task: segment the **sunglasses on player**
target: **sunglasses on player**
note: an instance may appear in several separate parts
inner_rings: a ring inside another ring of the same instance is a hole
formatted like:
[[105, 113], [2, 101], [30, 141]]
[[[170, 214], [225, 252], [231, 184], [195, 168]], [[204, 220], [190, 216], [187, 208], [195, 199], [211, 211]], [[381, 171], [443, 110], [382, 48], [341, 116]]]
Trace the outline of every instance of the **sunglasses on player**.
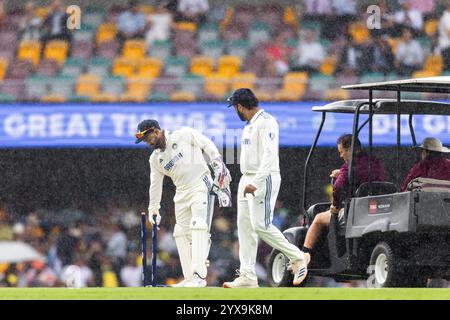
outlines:
[[148, 133], [150, 133], [154, 131], [154, 128], [150, 128], [145, 130], [144, 130], [136, 133], [135, 136], [137, 139], [141, 139], [142, 138]]

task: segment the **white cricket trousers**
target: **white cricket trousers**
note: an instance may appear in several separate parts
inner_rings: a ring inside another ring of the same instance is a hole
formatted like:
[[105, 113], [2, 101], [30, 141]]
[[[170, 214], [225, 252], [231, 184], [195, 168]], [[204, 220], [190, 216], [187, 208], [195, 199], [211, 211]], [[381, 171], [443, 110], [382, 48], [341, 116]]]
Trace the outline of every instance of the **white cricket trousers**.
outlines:
[[175, 216], [176, 222], [173, 233], [177, 247], [182, 268], [185, 279], [190, 279], [193, 274], [197, 274], [202, 278], [206, 278], [207, 269], [206, 268], [206, 260], [209, 253], [210, 243], [210, 231], [214, 205], [214, 196], [210, 194], [212, 183], [210, 177], [205, 176], [200, 183], [186, 190], [177, 190], [174, 200], [175, 206]]
[[266, 179], [264, 186], [260, 188], [255, 192], [255, 196], [248, 194], [244, 198], [244, 192], [245, 186], [249, 184], [254, 176], [252, 175], [243, 175], [240, 181], [238, 191], [238, 209], [237, 220], [239, 247], [240, 269], [240, 273], [245, 273], [251, 278], [256, 279], [256, 262], [258, 243], [258, 236], [265, 242], [274, 248], [282, 252], [292, 261], [304, 259], [304, 255], [298, 247], [288, 242], [284, 235], [272, 224], [274, 207], [279, 192], [281, 181], [281, 175], [278, 173], [269, 175]]

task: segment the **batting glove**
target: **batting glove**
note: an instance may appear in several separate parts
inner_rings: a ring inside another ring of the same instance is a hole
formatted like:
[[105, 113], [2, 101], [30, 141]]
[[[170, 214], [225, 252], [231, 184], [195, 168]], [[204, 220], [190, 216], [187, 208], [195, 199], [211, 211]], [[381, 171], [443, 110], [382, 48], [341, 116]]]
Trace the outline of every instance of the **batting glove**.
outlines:
[[159, 226], [161, 220], [161, 216], [158, 211], [157, 213], [156, 211], [156, 215], [155, 213], [151, 214], [149, 214], [149, 221], [152, 225], [152, 226], [156, 224], [156, 226]]
[[217, 190], [216, 194], [217, 194], [219, 205], [219, 207], [231, 207], [232, 205], [232, 197], [231, 192], [229, 187], [226, 188]]
[[221, 158], [214, 159], [210, 164], [213, 172], [212, 173], [214, 178], [213, 185], [217, 187], [219, 189], [223, 189], [227, 188], [230, 184], [232, 180], [230, 173], [228, 169], [223, 162]]

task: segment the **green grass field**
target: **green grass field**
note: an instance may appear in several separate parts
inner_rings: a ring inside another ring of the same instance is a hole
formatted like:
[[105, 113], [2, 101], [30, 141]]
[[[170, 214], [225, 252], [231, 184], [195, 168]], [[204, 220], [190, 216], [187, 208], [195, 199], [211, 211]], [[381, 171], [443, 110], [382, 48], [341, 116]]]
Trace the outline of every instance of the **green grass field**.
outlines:
[[58, 288], [0, 288], [0, 299], [13, 300], [125, 300], [242, 300], [365, 300], [450, 300], [450, 289], [371, 289], [349, 288], [263, 288], [253, 289], [193, 288], [117, 288], [113, 289], [101, 288], [76, 289]]

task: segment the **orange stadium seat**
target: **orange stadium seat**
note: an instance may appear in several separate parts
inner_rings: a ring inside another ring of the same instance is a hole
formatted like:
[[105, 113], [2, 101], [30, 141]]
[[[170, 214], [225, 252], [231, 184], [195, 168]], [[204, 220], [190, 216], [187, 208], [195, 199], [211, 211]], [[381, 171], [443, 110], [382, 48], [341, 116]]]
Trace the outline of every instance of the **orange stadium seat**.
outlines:
[[100, 88], [101, 80], [100, 76], [93, 74], [82, 74], [78, 79], [78, 81], [76, 85], [76, 94], [79, 96], [91, 96], [98, 93]]
[[143, 95], [143, 97], [145, 97], [149, 94], [152, 83], [152, 79], [148, 78], [149, 77], [144, 77], [137, 75], [138, 76], [133, 76], [128, 78], [127, 81], [127, 93], [131, 95], [137, 95], [135, 96]]
[[116, 25], [112, 23], [105, 23], [100, 25], [97, 31], [96, 43], [98, 44], [107, 41], [111, 41], [116, 39], [117, 29]]
[[8, 66], [8, 61], [4, 58], [0, 58], [0, 80], [3, 80], [7, 70]]
[[170, 95], [170, 101], [177, 102], [190, 102], [195, 101], [195, 96], [192, 92], [180, 91], [176, 91]]
[[308, 73], [306, 72], [289, 72], [284, 76], [283, 83], [283, 90], [289, 92], [289, 91], [302, 94], [305, 92], [309, 77]]
[[239, 56], [224, 55], [219, 58], [218, 62], [217, 73], [226, 75], [226, 76], [230, 77], [236, 75], [239, 71], [241, 64], [241, 60]]
[[368, 29], [365, 23], [363, 22], [354, 22], [349, 25], [349, 34], [352, 36], [356, 43], [361, 44], [363, 43], [370, 38], [370, 34]]
[[141, 4], [139, 7], [139, 11], [140, 11], [145, 14], [148, 15], [152, 14], [154, 11], [153, 7], [150, 5], [145, 5]]
[[327, 56], [322, 63], [320, 67], [320, 72], [327, 75], [333, 75], [334, 71], [335, 71], [336, 65], [338, 60], [336, 56]]
[[240, 88], [248, 88], [252, 90], [254, 90], [254, 86], [256, 79], [256, 75], [253, 73], [239, 73], [232, 77], [231, 82], [231, 89], [232, 91], [236, 90]]
[[99, 92], [101, 93], [95, 93], [89, 97], [91, 102], [108, 103], [113, 102], [119, 101], [118, 100], [117, 96], [111, 93]]
[[216, 74], [211, 74], [205, 77], [205, 82], [204, 86], [205, 92], [207, 95], [211, 95], [217, 98], [223, 98], [226, 93], [229, 92], [229, 79], [225, 75], [214, 73]]
[[413, 72], [412, 77], [413, 78], [419, 78], [430, 77], [434, 77], [439, 75], [441, 74], [434, 71], [421, 70]]
[[32, 66], [37, 66], [39, 64], [41, 48], [42, 44], [38, 41], [24, 41], [20, 43], [17, 55], [18, 60], [29, 60], [34, 65]]
[[143, 94], [135, 92], [126, 92], [120, 97], [120, 101], [123, 102], [130, 102], [141, 103], [146, 101], [147, 94]]
[[275, 100], [278, 101], [299, 101], [303, 94], [302, 92], [292, 91], [293, 90], [279, 89], [275, 94]]
[[426, 59], [424, 65], [424, 71], [432, 72], [436, 75], [441, 75], [443, 71], [444, 65], [442, 56], [438, 55], [429, 55]]
[[159, 58], [155, 57], [147, 57], [140, 60], [137, 67], [137, 73], [140, 77], [147, 78], [156, 78], [160, 76], [162, 69], [163, 63]]
[[196, 56], [191, 59], [190, 73], [203, 76], [207, 76], [212, 73], [214, 64], [214, 60], [212, 57], [206, 56]]
[[112, 68], [112, 74], [116, 76], [122, 76], [127, 78], [133, 75], [135, 71], [135, 66], [136, 68], [135, 62], [133, 59], [129, 59], [121, 57], [119, 57], [114, 60]]
[[350, 91], [338, 88], [336, 89], [329, 89], [325, 92], [324, 99], [327, 100], [348, 100], [350, 96], [349, 92]]
[[434, 36], [437, 32], [439, 27], [439, 21], [436, 19], [429, 19], [431, 20], [427, 20], [424, 25], [424, 30], [426, 34], [430, 37]]
[[184, 30], [194, 32], [198, 31], [197, 30], [197, 26], [195, 23], [191, 22], [179, 22], [175, 24], [175, 28], [180, 30]]
[[53, 93], [51, 94], [46, 95], [42, 97], [41, 96], [41, 101], [45, 102], [54, 103], [60, 103], [65, 102], [66, 99], [65, 99], [64, 95]]
[[294, 30], [298, 30], [299, 26], [299, 22], [295, 9], [292, 7], [287, 7], [284, 9], [283, 20], [286, 25], [290, 25], [296, 29]]
[[42, 20], [44, 20], [48, 14], [50, 10], [50, 7], [39, 7], [35, 9], [35, 15], [41, 19]]
[[255, 94], [259, 101], [272, 101], [274, 97], [272, 92], [269, 92], [265, 90], [260, 90], [256, 89], [255, 91], [254, 89], [254, 94]]
[[67, 42], [66, 41], [58, 40], [52, 40], [47, 43], [44, 52], [44, 58], [47, 59], [52, 59], [57, 61], [61, 65], [65, 62], [67, 55], [69, 46]]
[[145, 40], [140, 40], [134, 39], [132, 40], [126, 40], [124, 44], [122, 52], [122, 56], [125, 58], [136, 59], [140, 59], [144, 57], [146, 53], [146, 45]]

